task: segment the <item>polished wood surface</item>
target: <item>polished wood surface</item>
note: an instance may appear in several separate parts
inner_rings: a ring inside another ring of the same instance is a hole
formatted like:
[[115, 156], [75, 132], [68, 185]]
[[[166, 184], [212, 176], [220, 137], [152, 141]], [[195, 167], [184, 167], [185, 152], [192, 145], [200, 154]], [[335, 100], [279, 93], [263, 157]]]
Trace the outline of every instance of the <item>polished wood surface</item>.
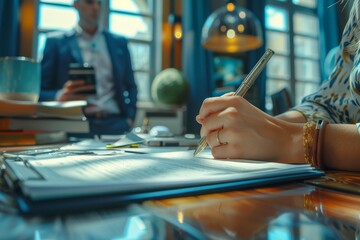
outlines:
[[147, 202], [146, 206], [158, 207], [158, 211], [167, 216], [171, 213], [170, 217], [177, 219], [179, 223], [187, 223], [200, 230], [210, 239], [360, 239], [360, 195], [323, 188], [300, 183], [296, 183], [248, 190], [174, 199]]
[[333, 171], [327, 171], [325, 176], [321, 178], [313, 179], [306, 181], [306, 183], [322, 187], [332, 188], [332, 189], [353, 193], [360, 194], [360, 173], [355, 172]]
[[108, 210], [99, 209], [95, 211], [73, 214], [45, 217], [24, 217], [19, 214], [12, 194], [0, 179], [0, 229], [8, 231], [0, 231], [0, 239], [169, 239], [294, 239], [360, 239], [360, 173], [330, 171], [323, 177], [302, 182], [296, 182], [260, 188], [180, 198], [147, 201], [142, 204], [135, 204], [127, 207]]

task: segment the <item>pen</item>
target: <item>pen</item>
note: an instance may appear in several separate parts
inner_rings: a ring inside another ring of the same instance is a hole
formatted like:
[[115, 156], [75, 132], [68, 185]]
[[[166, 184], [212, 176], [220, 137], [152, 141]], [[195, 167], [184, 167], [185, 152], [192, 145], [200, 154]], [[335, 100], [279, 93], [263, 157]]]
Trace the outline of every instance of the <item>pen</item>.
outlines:
[[[264, 68], [267, 63], [274, 54], [275, 52], [272, 50], [268, 48], [263, 55], [243, 81], [241, 85], [239, 87], [234, 94], [236, 96], [241, 96], [243, 97], [253, 84], [257, 78]], [[199, 153], [207, 146], [206, 137], [202, 137], [199, 142], [197, 147], [195, 150], [193, 155], [195, 156]]]
[[107, 149], [120, 148], [139, 148], [140, 146], [140, 144], [132, 143], [134, 144], [124, 145], [118, 146], [110, 144], [107, 144], [106, 147]]

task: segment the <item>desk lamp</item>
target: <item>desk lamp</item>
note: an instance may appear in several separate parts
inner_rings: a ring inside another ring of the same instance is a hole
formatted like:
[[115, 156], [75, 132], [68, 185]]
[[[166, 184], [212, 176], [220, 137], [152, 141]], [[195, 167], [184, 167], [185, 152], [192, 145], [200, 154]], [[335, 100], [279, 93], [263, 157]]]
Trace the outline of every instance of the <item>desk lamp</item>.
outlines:
[[225, 6], [220, 8], [211, 14], [207, 19], [202, 29], [202, 44], [205, 49], [218, 53], [229, 54], [239, 53], [259, 48], [263, 45], [261, 23], [254, 14], [247, 9], [236, 5], [234, 0], [227, 0]]

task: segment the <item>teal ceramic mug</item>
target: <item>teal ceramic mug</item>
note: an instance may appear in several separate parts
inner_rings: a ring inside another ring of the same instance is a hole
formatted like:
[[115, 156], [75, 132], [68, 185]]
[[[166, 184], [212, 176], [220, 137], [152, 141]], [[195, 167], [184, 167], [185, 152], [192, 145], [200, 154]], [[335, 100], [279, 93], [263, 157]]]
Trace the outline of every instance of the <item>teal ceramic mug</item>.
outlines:
[[41, 79], [41, 68], [39, 63], [32, 59], [24, 57], [5, 57], [0, 59], [0, 99], [11, 100], [26, 101], [37, 102], [39, 98]]

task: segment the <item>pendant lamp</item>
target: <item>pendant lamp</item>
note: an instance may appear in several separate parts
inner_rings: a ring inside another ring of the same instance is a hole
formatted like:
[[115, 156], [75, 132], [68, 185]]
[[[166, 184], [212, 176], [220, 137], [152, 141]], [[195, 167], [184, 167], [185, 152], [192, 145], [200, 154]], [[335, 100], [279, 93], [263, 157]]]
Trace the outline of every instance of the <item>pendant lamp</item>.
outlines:
[[225, 6], [218, 9], [208, 17], [202, 29], [202, 44], [204, 48], [210, 51], [218, 53], [229, 54], [239, 53], [256, 49], [262, 46], [263, 42], [262, 31], [260, 22], [256, 16], [252, 12], [245, 8], [237, 5], [234, 0], [227, 0]]

